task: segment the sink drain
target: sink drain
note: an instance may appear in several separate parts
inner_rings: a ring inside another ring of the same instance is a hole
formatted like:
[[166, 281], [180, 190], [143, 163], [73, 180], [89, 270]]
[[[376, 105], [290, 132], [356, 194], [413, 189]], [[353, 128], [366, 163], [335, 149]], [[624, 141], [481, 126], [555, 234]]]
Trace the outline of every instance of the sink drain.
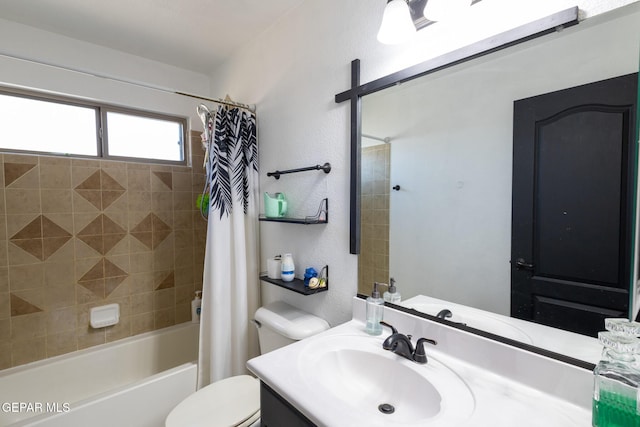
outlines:
[[378, 410], [384, 414], [391, 414], [395, 412], [395, 409], [393, 405], [387, 403], [383, 403], [378, 406]]

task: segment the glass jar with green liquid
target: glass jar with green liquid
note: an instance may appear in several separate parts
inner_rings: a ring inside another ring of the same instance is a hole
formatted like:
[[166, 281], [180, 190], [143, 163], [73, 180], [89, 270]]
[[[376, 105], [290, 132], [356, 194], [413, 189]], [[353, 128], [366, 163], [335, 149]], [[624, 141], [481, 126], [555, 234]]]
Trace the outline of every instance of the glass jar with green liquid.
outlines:
[[605, 319], [605, 325], [607, 332], [598, 333], [599, 342], [604, 346], [602, 358], [594, 370], [594, 384], [592, 426], [597, 427], [640, 427], [640, 361], [637, 356], [640, 352], [640, 323], [631, 322], [626, 319]]

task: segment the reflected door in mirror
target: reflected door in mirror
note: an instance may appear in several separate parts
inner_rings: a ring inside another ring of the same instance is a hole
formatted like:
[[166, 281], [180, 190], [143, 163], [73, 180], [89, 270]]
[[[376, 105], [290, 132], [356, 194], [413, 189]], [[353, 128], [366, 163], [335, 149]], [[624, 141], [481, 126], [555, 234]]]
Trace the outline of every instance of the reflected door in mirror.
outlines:
[[627, 75], [514, 102], [514, 133], [512, 235], [511, 314], [515, 317], [593, 336], [604, 327], [604, 317], [628, 317], [631, 251], [632, 209], [635, 175], [635, 115], [637, 88], [637, 73]]

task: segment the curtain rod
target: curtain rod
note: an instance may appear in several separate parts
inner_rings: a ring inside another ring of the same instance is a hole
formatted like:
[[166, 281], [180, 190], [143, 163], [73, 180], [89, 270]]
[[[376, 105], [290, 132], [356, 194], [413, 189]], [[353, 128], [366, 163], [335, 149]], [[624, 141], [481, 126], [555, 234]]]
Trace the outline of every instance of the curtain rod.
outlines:
[[255, 113], [255, 106], [223, 100], [200, 96], [178, 91], [171, 89], [142, 82], [129, 80], [122, 78], [80, 69], [59, 65], [52, 63], [2, 52], [0, 52], [0, 56], [8, 58], [36, 64], [63, 70], [82, 74], [90, 76], [114, 81], [163, 92], [212, 102], [242, 108]]

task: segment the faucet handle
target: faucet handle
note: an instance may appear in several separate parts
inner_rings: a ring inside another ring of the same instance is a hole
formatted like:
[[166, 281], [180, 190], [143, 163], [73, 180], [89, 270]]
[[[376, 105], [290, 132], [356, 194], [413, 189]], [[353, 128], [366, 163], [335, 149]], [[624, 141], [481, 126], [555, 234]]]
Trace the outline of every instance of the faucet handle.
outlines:
[[418, 363], [422, 364], [427, 363], [427, 358], [426, 353], [424, 349], [424, 343], [428, 343], [433, 345], [437, 345], [437, 341], [425, 338], [420, 338], [417, 342], [413, 356], [413, 360]]
[[382, 325], [387, 327], [391, 329], [392, 330], [392, 334], [397, 334], [398, 332], [398, 331], [395, 327], [388, 323], [384, 321], [382, 321], [378, 322]]

